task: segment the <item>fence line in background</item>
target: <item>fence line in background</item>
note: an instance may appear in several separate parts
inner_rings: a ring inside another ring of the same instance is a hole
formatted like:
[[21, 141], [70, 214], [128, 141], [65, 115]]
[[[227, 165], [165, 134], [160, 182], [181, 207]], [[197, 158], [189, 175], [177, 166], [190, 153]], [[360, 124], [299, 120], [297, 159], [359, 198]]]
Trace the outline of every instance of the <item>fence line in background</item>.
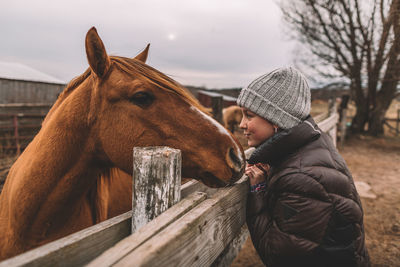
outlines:
[[18, 156], [24, 148], [25, 148], [38, 132], [41, 126], [41, 123], [45, 116], [45, 114], [27, 114], [20, 113], [16, 114], [0, 114], [0, 146], [1, 150], [6, 151], [14, 151]]
[[316, 123], [317, 123], [319, 128], [330, 136], [336, 148], [337, 142], [337, 124], [339, 120], [339, 115], [336, 110], [336, 102], [332, 99], [329, 103], [329, 108], [327, 113], [324, 113], [319, 115], [314, 118]]
[[[386, 125], [388, 127], [389, 131], [394, 133], [396, 136], [400, 134], [400, 127], [399, 129], [400, 123], [400, 109], [398, 109], [397, 112], [397, 118], [385, 118], [384, 121], [384, 125]], [[390, 124], [390, 122], [395, 122], [395, 127]]]

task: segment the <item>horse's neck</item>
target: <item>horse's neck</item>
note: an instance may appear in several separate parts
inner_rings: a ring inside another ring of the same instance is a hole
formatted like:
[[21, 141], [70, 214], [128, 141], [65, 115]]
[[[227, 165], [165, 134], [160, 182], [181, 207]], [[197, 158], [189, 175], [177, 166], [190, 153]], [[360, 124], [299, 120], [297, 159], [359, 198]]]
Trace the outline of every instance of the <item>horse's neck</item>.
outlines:
[[[76, 116], [83, 116], [77, 112], [69, 113], [67, 109], [58, 108], [50, 119], [13, 166], [7, 179], [0, 201], [0, 215], [3, 219], [7, 218], [7, 224], [13, 226], [11, 230], [21, 236], [27, 235], [36, 237], [40, 236], [44, 237], [52, 232], [59, 232], [63, 225], [69, 223], [72, 217], [81, 216], [91, 216], [86, 207], [82, 202], [88, 190], [94, 183], [100, 171], [95, 164], [93, 158], [95, 144], [90, 141], [90, 132], [82, 122], [82, 118]], [[70, 227], [71, 231], [82, 228], [78, 219], [74, 225]]]

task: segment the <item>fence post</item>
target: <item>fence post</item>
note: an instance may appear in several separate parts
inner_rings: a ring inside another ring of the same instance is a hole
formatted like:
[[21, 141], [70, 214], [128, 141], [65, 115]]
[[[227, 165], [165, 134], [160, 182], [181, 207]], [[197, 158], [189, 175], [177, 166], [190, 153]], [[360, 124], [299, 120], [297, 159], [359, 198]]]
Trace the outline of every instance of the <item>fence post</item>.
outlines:
[[340, 147], [343, 147], [346, 136], [347, 124], [347, 108], [350, 97], [349, 95], [342, 95], [341, 100], [341, 102], [339, 108], [339, 120], [340, 140]]
[[181, 154], [180, 150], [166, 147], [135, 147], [133, 150], [133, 175], [132, 208], [132, 233], [133, 233], [176, 203], [180, 201], [181, 169]]
[[[329, 101], [329, 109], [328, 114], [329, 112], [329, 117], [335, 113], [337, 112], [336, 98], [331, 98]], [[331, 137], [335, 147], [337, 146], [337, 124], [328, 131], [328, 135]]]
[[212, 97], [211, 98], [211, 102], [212, 112], [213, 118], [219, 122], [219, 123], [223, 124], [223, 118], [222, 114], [223, 106], [223, 97], [221, 96], [214, 96]]
[[400, 109], [397, 110], [397, 114], [396, 129], [396, 136], [400, 133], [399, 129], [400, 115]]
[[344, 146], [344, 142], [346, 137], [347, 123], [347, 109], [345, 108], [341, 110], [341, 114], [340, 114], [341, 119], [339, 123], [340, 123], [340, 147], [343, 148]]
[[16, 148], [16, 152], [18, 157], [19, 156], [21, 152], [20, 144], [19, 139], [18, 121], [18, 119], [17, 115], [13, 115], [13, 119], [14, 133]]

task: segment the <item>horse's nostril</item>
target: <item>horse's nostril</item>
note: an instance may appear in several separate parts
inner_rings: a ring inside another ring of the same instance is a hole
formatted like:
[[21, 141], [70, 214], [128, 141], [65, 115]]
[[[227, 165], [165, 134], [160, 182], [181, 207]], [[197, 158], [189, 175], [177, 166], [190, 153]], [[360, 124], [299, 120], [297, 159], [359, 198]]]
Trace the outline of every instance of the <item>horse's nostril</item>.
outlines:
[[236, 170], [239, 171], [241, 170], [242, 166], [242, 161], [238, 156], [237, 154], [236, 156], [235, 150], [231, 147], [229, 150], [229, 158], [233, 164]]

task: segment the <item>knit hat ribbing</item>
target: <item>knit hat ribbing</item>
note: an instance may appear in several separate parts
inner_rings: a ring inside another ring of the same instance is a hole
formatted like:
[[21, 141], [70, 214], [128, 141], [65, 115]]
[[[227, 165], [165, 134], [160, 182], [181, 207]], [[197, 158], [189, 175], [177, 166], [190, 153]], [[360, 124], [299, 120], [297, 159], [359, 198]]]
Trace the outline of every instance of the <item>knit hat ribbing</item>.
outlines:
[[246, 108], [265, 119], [283, 129], [288, 129], [297, 125], [306, 119], [310, 112], [311, 96], [310, 90], [307, 82], [304, 76], [296, 69], [290, 67], [275, 70], [259, 77], [252, 82], [246, 87], [242, 89], [237, 100], [238, 105]]

